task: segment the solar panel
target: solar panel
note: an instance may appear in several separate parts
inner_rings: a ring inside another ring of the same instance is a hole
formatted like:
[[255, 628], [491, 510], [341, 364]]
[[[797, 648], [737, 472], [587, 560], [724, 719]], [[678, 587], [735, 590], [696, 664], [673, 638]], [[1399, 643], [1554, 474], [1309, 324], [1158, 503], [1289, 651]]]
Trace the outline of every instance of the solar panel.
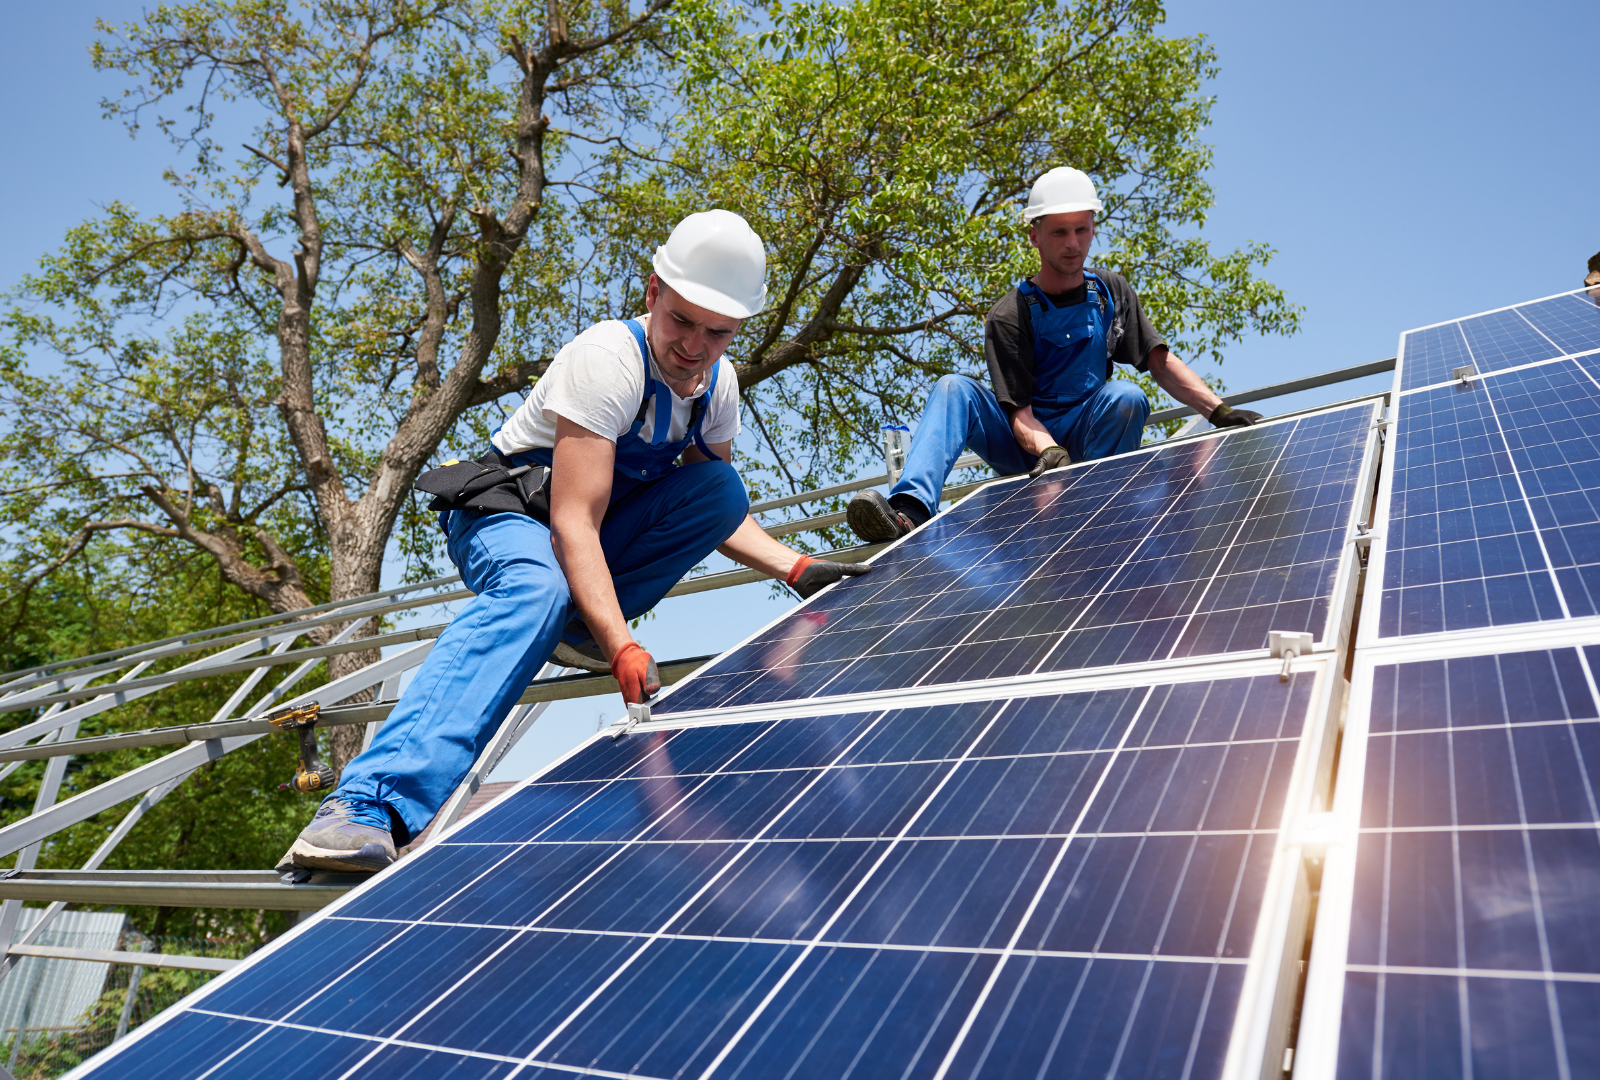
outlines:
[[1035, 685], [1025, 695], [967, 692], [940, 703], [823, 715], [659, 725], [615, 742], [602, 736], [173, 1009], [79, 1074], [127, 1079], [301, 1074], [334, 1077], [557, 1077], [585, 1071], [613, 1077], [1210, 1076], [1267, 1040], [1255, 1017], [1271, 1011], [1279, 969], [1299, 953], [1291, 912], [1296, 870], [1282, 849], [1281, 830], [1307, 803], [1331, 741], [1326, 709], [1338, 675], [1322, 658], [1305, 658], [1286, 682], [1273, 661], [1237, 662], [1154, 680], [1136, 673]]
[[1600, 612], [1600, 373], [1600, 358], [1586, 355], [1403, 395], [1398, 406], [1388, 505], [1377, 516], [1383, 540], [1378, 638], [1390, 638], [1585, 616]]
[[1600, 308], [1585, 292], [1577, 292], [1419, 329], [1403, 334], [1398, 388], [1408, 391], [1451, 381], [1454, 369], [1472, 363], [1480, 373], [1600, 349]]
[[1371, 477], [1374, 405], [1366, 403], [1079, 465], [1042, 479], [991, 484], [878, 557], [871, 574], [849, 581], [767, 628], [668, 694], [657, 708], [663, 714], [911, 688], [1262, 650], [1271, 630], [1310, 631], [1318, 640], [1335, 640], [1349, 579], [1348, 543]]
[[1337, 1038], [1338, 1077], [1472, 1076], [1479, 1079], [1592, 1075], [1600, 1056], [1600, 913], [1593, 902], [1600, 864], [1596, 786], [1600, 784], [1600, 721], [1594, 671], [1600, 656], [1592, 630], [1586, 639], [1551, 648], [1484, 647], [1427, 659], [1358, 659], [1335, 810], [1357, 836], [1341, 869], [1329, 854], [1302, 1030], [1302, 1053], [1308, 1028]]

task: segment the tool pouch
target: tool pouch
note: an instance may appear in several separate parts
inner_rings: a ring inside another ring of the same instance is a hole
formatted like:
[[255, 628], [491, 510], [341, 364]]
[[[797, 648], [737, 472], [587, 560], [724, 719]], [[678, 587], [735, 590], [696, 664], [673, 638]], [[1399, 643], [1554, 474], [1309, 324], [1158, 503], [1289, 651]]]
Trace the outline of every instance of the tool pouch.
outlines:
[[453, 462], [422, 474], [413, 485], [416, 489], [434, 496], [428, 507], [433, 511], [468, 509], [491, 513], [506, 512], [526, 514], [548, 525], [549, 519], [549, 469], [541, 465], [505, 467], [496, 451], [491, 450], [478, 460]]

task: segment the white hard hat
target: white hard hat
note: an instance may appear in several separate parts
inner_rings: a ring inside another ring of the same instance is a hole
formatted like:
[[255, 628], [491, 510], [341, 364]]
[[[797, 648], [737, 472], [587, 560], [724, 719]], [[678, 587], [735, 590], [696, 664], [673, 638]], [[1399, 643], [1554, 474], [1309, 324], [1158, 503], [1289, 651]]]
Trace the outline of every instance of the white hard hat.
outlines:
[[1104, 208], [1098, 197], [1093, 182], [1083, 171], [1069, 167], [1057, 167], [1043, 174], [1032, 186], [1023, 220], [1030, 223], [1046, 215], [1090, 210], [1098, 212]]
[[764, 282], [766, 263], [763, 242], [740, 215], [720, 208], [687, 216], [674, 229], [665, 244], [656, 249], [652, 265], [657, 276], [689, 302], [726, 316], [742, 319], [758, 314], [764, 307], [766, 292]]

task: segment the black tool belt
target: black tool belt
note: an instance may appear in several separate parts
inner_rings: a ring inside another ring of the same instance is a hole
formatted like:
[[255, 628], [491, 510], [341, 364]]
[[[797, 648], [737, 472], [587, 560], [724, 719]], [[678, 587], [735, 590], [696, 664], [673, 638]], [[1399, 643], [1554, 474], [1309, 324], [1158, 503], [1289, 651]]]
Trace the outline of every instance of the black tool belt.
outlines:
[[422, 474], [413, 485], [416, 489], [435, 496], [429, 504], [429, 510], [474, 510], [493, 513], [506, 512], [525, 514], [549, 525], [549, 469], [542, 465], [507, 466], [508, 459], [493, 448], [476, 461], [455, 461]]

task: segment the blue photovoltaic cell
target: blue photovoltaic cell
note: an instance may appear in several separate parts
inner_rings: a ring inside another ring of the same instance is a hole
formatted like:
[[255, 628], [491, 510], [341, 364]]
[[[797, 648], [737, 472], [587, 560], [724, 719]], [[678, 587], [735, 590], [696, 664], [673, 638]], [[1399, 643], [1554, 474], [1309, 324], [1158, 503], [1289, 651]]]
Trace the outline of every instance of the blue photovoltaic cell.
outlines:
[[275, 1076], [432, 1077], [569, 1076], [584, 1069], [621, 1077], [930, 1077], [948, 1060], [950, 1077], [1215, 1076], [1225, 1055], [1300, 739], [1314, 696], [1314, 675], [1298, 674], [1286, 685], [1276, 675], [838, 716], [720, 724], [595, 741], [441, 843], [407, 859], [333, 913], [172, 1014], [87, 1074], [129, 1080]]
[[1596, 651], [1569, 648], [1382, 666], [1375, 671], [1339, 1054], [1339, 1078], [1473, 1077], [1477, 1080], [1527, 1080], [1532, 1077], [1593, 1076], [1600, 1061], [1600, 910], [1594, 901], [1600, 876], [1600, 815], [1594, 790], [1600, 783], [1600, 731], [1591, 673]]
[[1454, 369], [1471, 364], [1481, 373], [1600, 349], [1600, 307], [1585, 294], [1563, 296], [1409, 332], [1404, 336], [1400, 387], [1404, 391], [1450, 381]]
[[1397, 442], [1379, 626], [1380, 636], [1391, 637], [1591, 615], [1600, 611], [1600, 389], [1597, 357], [1586, 356], [1401, 397], [1395, 431]]
[[1030, 481], [983, 489], [878, 558], [870, 574], [847, 580], [672, 690], [655, 709], [659, 714], [1253, 650], [1267, 647], [1269, 630], [1308, 630], [1323, 638], [1374, 411], [1364, 404], [1136, 455], [1114, 457]]

